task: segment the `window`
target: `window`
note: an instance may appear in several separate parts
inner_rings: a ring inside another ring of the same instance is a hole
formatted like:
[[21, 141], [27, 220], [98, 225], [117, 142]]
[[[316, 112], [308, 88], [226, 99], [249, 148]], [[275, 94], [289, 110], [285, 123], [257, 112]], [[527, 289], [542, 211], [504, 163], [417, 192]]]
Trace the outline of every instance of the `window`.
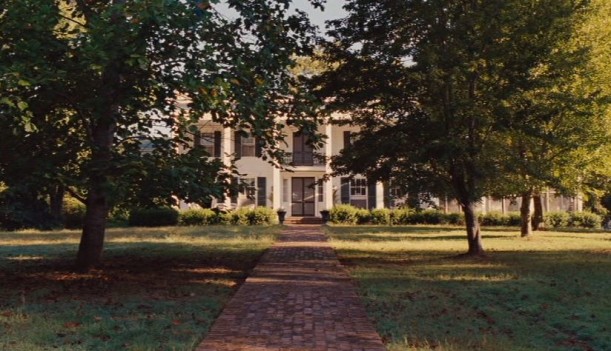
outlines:
[[254, 137], [250, 136], [248, 137], [241, 137], [241, 156], [244, 157], [255, 157], [256, 155], [255, 144], [256, 142]]
[[210, 156], [214, 156], [215, 154], [215, 137], [214, 133], [202, 133], [200, 139], [200, 144], [204, 149]]
[[243, 182], [246, 186], [245, 193], [249, 198], [253, 198], [256, 194], [256, 185], [255, 178], [243, 178], [242, 180]]
[[367, 194], [367, 184], [366, 179], [360, 178], [356, 178], [358, 179], [352, 179], [350, 182], [350, 193], [351, 197], [360, 196], [366, 196]]

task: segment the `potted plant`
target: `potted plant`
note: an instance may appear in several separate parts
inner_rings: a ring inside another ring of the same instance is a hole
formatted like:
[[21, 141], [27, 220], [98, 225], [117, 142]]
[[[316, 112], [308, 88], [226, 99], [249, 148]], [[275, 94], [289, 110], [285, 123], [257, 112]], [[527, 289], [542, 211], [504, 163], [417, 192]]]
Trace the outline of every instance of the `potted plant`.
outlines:
[[325, 209], [326, 210], [321, 210], [320, 212], [322, 219], [323, 224], [327, 224], [330, 218], [330, 211]]
[[286, 214], [286, 210], [283, 208], [279, 208], [277, 211], [278, 218], [281, 225], [284, 223]]

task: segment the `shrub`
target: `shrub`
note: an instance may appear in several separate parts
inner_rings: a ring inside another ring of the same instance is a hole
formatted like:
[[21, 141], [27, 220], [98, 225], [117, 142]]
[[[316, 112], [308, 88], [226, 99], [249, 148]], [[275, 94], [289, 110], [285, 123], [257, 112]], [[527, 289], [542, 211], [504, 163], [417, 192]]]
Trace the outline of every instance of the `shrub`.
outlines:
[[[226, 215], [227, 222], [233, 225], [261, 225], [272, 224], [277, 223], [277, 215], [272, 209], [265, 207], [258, 207], [253, 209], [247, 208], [241, 208], [234, 211], [230, 212]], [[223, 221], [222, 217], [219, 222]]]
[[389, 225], [393, 224], [391, 220], [391, 213], [392, 213], [390, 209], [382, 208], [384, 209], [374, 209], [371, 211], [370, 218], [372, 224], [379, 225]]
[[344, 204], [340, 204], [342, 205], [337, 205], [333, 207], [330, 211], [330, 222], [337, 224], [356, 224], [358, 220], [357, 213], [358, 209], [350, 205]]
[[178, 224], [179, 212], [172, 208], [146, 208], [144, 209], [135, 209], [130, 212], [129, 221], [129, 226], [159, 227], [157, 226], [173, 226]]
[[257, 207], [249, 212], [248, 212], [247, 216], [249, 225], [268, 225], [272, 224], [277, 223], [277, 215], [273, 209], [266, 207]]
[[569, 214], [568, 226], [572, 227], [591, 228], [596, 229], [600, 228], [603, 220], [601, 216], [591, 212], [574, 212]]
[[82, 228], [86, 209], [85, 205], [76, 199], [71, 197], [65, 197], [63, 205], [63, 224], [65, 228], [70, 229], [77, 229]]
[[422, 224], [442, 224], [444, 220], [443, 219], [444, 215], [442, 212], [435, 210], [425, 210], [421, 212], [421, 216]]
[[478, 217], [480, 222], [482, 226], [504, 226], [508, 225], [508, 216], [501, 214], [503, 213], [495, 212], [487, 212], [489, 213], [482, 214], [480, 213]]
[[570, 217], [568, 213], [564, 212], [549, 212], [544, 215], [544, 221], [546, 225], [554, 228], [567, 227], [569, 224]]
[[180, 212], [179, 217], [179, 224], [185, 226], [199, 226], [204, 225], [219, 224], [219, 215], [210, 209], [190, 209]]
[[371, 223], [371, 213], [368, 209], [357, 208], [356, 211], [357, 224], [366, 224]]
[[507, 214], [506, 225], [511, 226], [521, 226], [521, 216], [519, 212], [511, 212]]
[[398, 209], [392, 210], [390, 215], [391, 217], [391, 223], [394, 224], [399, 225], [403, 225], [410, 224], [411, 219], [410, 217], [413, 211], [412, 211], [408, 209], [400, 208], [402, 209]]
[[458, 225], [465, 225], [464, 216], [462, 213], [449, 213], [445, 215], [447, 223], [447, 224]]

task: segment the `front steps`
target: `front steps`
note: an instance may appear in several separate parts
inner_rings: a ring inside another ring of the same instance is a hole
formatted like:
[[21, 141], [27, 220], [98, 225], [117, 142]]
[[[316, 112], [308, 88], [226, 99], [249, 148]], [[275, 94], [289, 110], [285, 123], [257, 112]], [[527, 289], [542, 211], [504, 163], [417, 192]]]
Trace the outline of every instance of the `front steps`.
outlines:
[[285, 225], [306, 224], [321, 224], [323, 223], [321, 218], [319, 217], [289, 217], [285, 219], [284, 223]]

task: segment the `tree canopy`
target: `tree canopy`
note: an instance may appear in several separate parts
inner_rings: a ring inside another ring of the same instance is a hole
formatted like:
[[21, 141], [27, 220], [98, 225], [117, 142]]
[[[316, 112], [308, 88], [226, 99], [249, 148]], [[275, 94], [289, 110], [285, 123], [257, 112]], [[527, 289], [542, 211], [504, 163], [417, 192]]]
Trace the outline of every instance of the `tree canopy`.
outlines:
[[[237, 15], [230, 19], [217, 11], [218, 1], [163, 1], [159, 0], [109, 1], [6, 0], [0, 13], [0, 112], [2, 116], [0, 174], [9, 190], [24, 189], [25, 198], [42, 198], [49, 187], [66, 189], [86, 204], [87, 209], [77, 265], [84, 270], [99, 263], [103, 246], [105, 222], [110, 206], [134, 200], [134, 190], [153, 183], [147, 190], [157, 192], [162, 201], [171, 201], [171, 195], [179, 195], [197, 203], [225, 195], [233, 171], [215, 160], [204, 158], [202, 149], [192, 148], [183, 155], [176, 151], [191, 140], [197, 120], [206, 113], [222, 125], [248, 131], [264, 143], [267, 157], [274, 159], [279, 153], [278, 142], [284, 138], [277, 116], [289, 116], [288, 122], [309, 131], [315, 130], [307, 99], [289, 71], [294, 55], [310, 54], [313, 30], [303, 12], [289, 12], [290, 1], [226, 1]], [[142, 142], [150, 143], [151, 152], [142, 153]], [[321, 1], [313, 0], [313, 5], [320, 6]]]
[[[565, 45], [575, 33], [579, 18], [586, 8], [583, 2], [566, 0], [558, 1], [402, 1], [351, 0], [346, 5], [348, 17], [330, 23], [329, 38], [321, 58], [338, 65], [311, 81], [320, 96], [327, 99], [329, 111], [341, 111], [354, 114], [353, 122], [363, 129], [355, 138], [354, 144], [333, 161], [337, 174], [362, 173], [375, 180], [388, 180], [416, 191], [450, 196], [456, 199], [465, 213], [470, 255], [483, 253], [480, 232], [473, 206], [483, 197], [506, 185], [501, 183], [506, 175], [518, 176], [525, 167], [515, 167], [522, 154], [519, 146], [532, 142], [542, 148], [557, 144], [564, 149], [553, 150], [559, 152], [588, 141], [579, 139], [591, 132], [590, 127], [605, 125], [592, 105], [603, 103], [600, 96], [581, 94], [563, 85], [583, 72], [581, 64], [589, 53], [588, 48], [565, 50]], [[554, 165], [545, 175], [557, 171], [561, 163], [551, 160]], [[538, 181], [544, 181], [543, 172], [533, 171]], [[540, 151], [533, 148], [527, 151], [539, 157]], [[598, 133], [598, 141], [604, 140], [604, 133]]]

